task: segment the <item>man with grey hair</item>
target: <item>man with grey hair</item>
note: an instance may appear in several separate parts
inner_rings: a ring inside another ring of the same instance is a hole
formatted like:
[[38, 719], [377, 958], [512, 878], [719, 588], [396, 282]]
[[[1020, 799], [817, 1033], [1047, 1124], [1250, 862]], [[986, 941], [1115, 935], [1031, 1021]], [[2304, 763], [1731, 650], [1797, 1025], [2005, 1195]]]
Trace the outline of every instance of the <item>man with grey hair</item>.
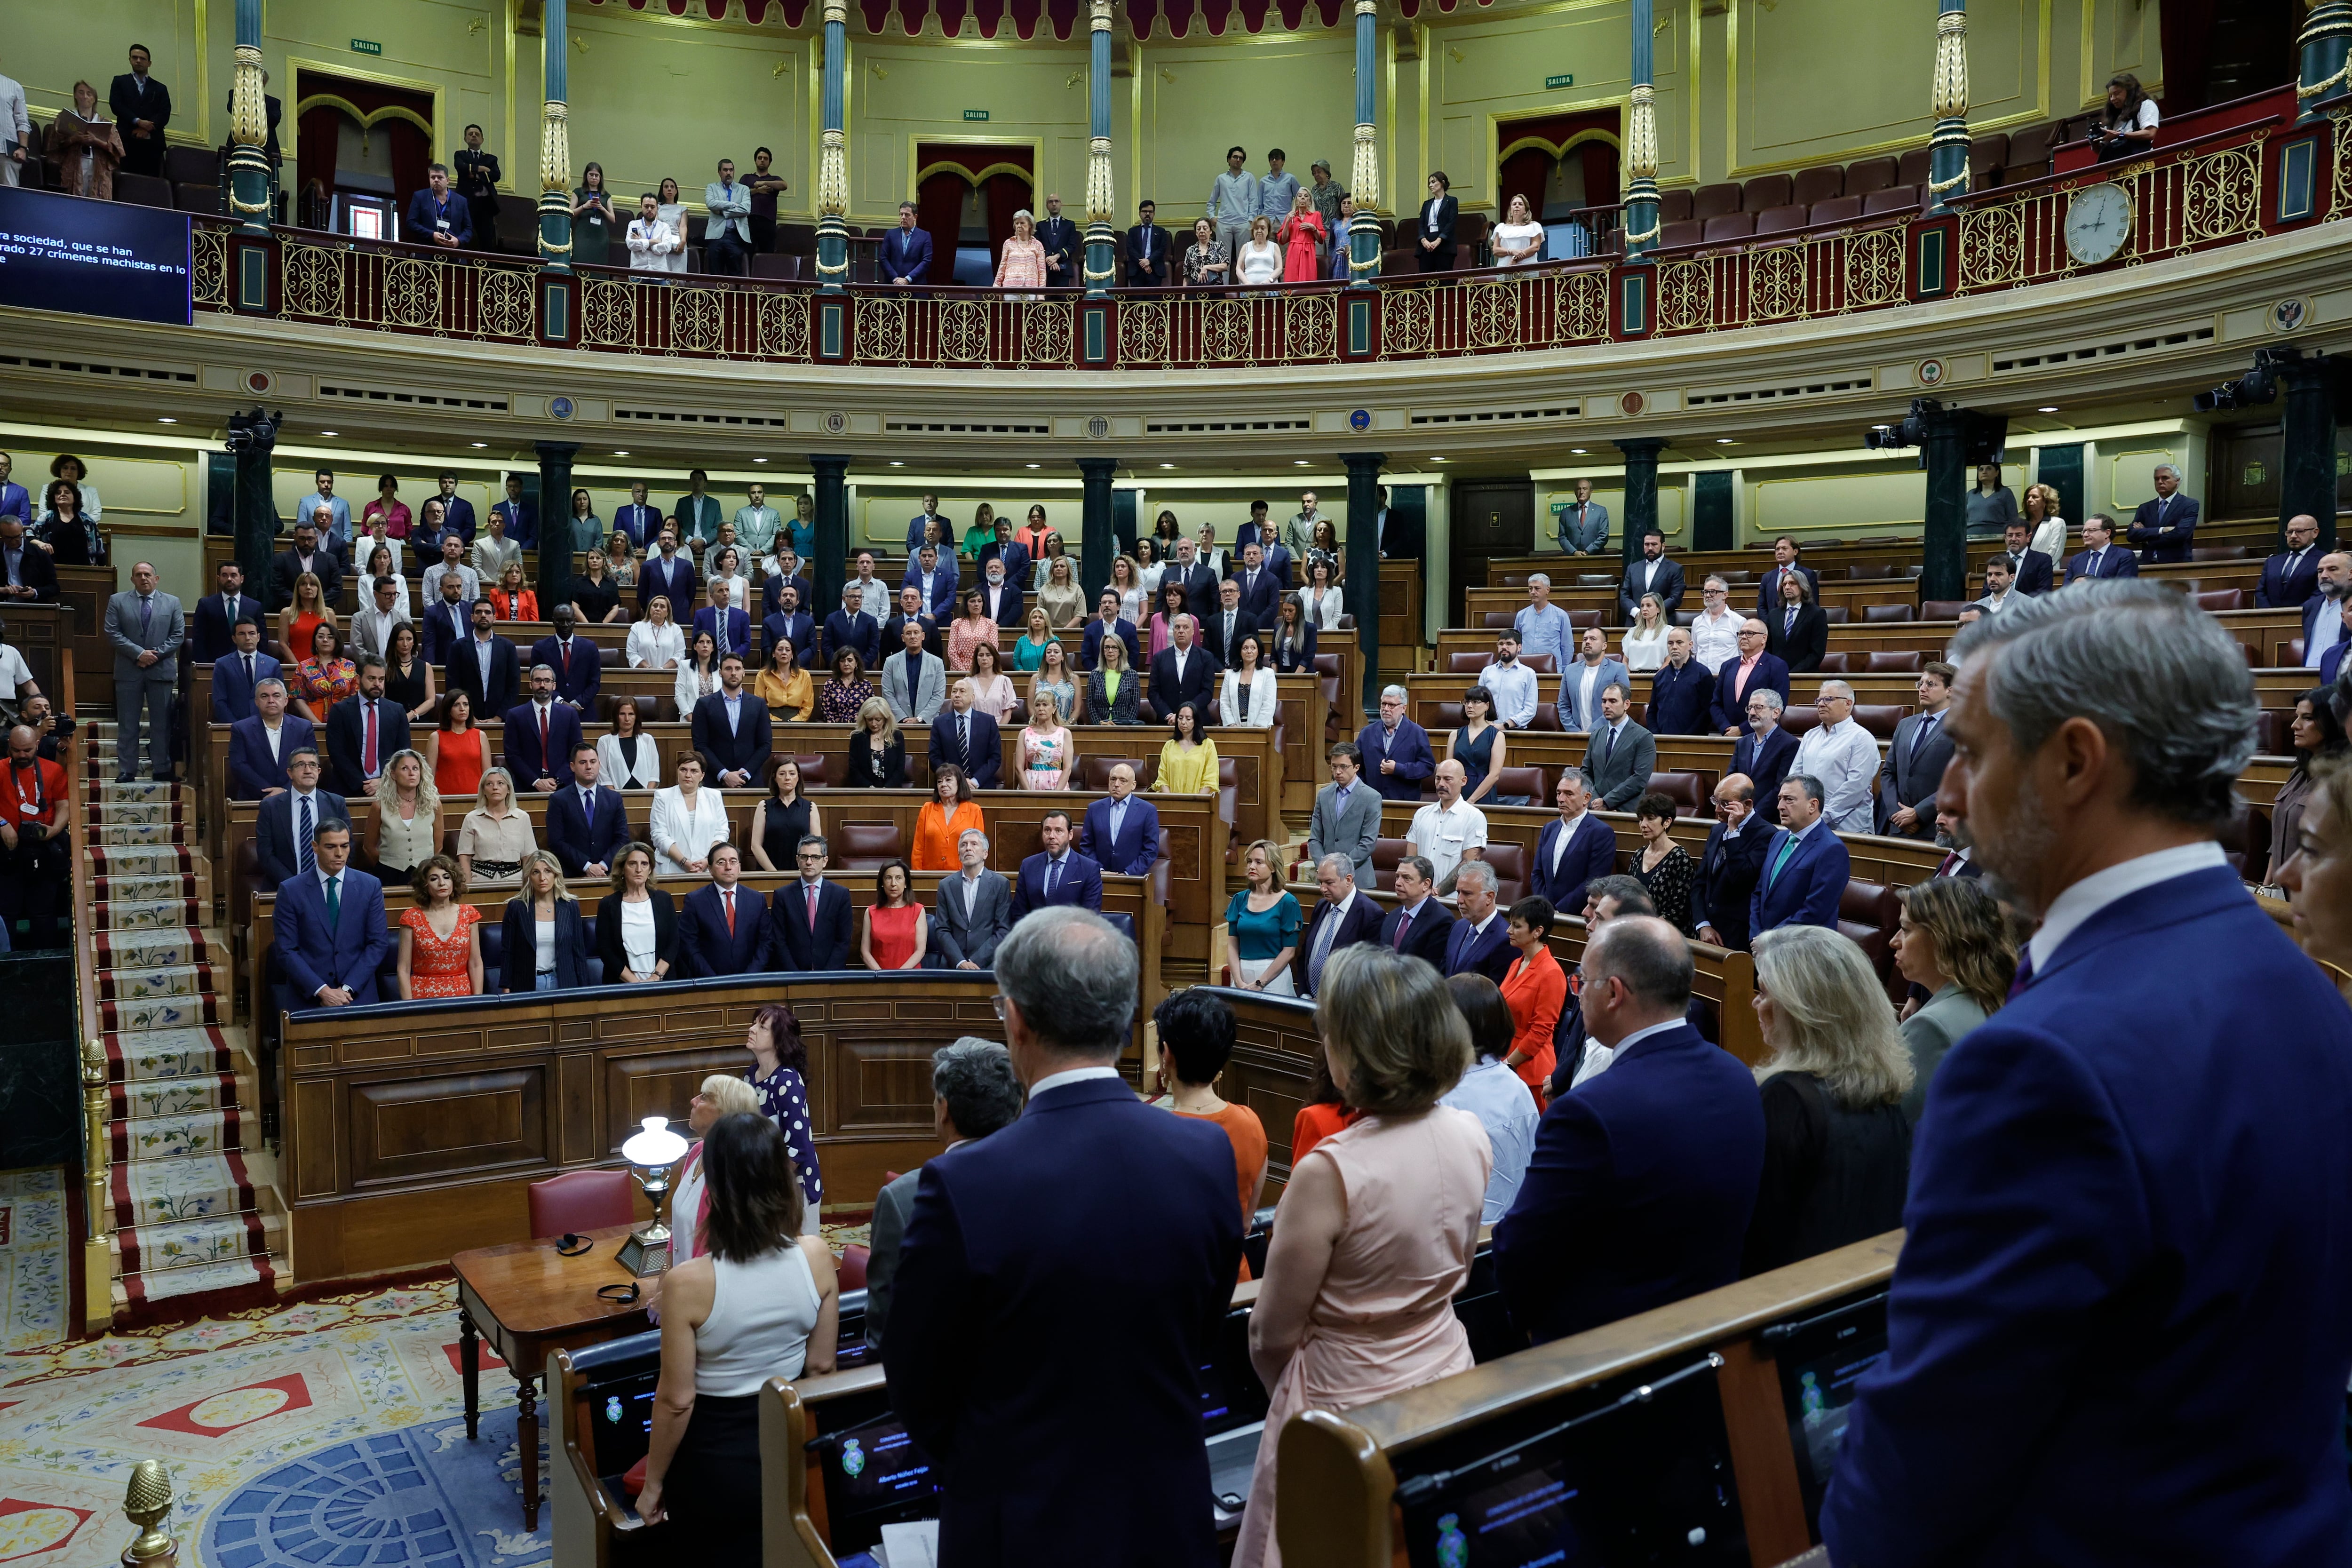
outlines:
[[1514, 622], [1523, 659], [1547, 656], [1552, 658], [1554, 673], [1564, 671], [1571, 658], [1575, 642], [1574, 628], [1566, 612], [1550, 602], [1551, 579], [1544, 573], [1535, 573], [1528, 580], [1528, 604], [1515, 614]]
[[1820, 780], [1825, 795], [1824, 813], [1832, 832], [1870, 833], [1874, 827], [1874, 787], [1883, 760], [1875, 738], [1853, 719], [1854, 691], [1847, 681], [1833, 679], [1822, 682], [1814, 706], [1820, 722], [1799, 741], [1790, 769]]
[[1497, 906], [1498, 880], [1495, 868], [1482, 860], [1465, 860], [1456, 870], [1454, 880], [1458, 918], [1449, 936], [1443, 970], [1445, 974], [1479, 973], [1500, 985], [1517, 954], [1507, 941], [1508, 923]]
[[1030, 1090], [1023, 1116], [993, 1135], [931, 1158], [921, 1168], [896, 1275], [885, 1359], [891, 1406], [940, 1468], [940, 1560], [950, 1563], [1158, 1563], [1208, 1566], [1217, 1560], [1195, 1369], [1208, 1361], [1241, 1264], [1243, 1230], [1234, 1146], [1216, 1124], [1146, 1107], [1114, 1065], [1134, 1034], [1140, 963], [1134, 943], [1097, 913], [1059, 905], [1026, 915], [996, 953], [997, 1001], [1015, 1073]]
[[[1020, 1117], [1024, 1093], [1005, 1046], [967, 1035], [932, 1054], [934, 1130], [945, 1152], [993, 1134]], [[892, 1179], [877, 1195], [871, 1228], [871, 1255], [868, 1262], [864, 1341], [870, 1353], [879, 1354], [882, 1350], [900, 1250], [921, 1176], [919, 1168]]]
[[2304, 628], [2304, 667], [2319, 669], [2328, 650], [2340, 643], [2344, 637], [2344, 607], [2352, 598], [2352, 553], [2338, 552], [2325, 554], [2318, 563], [2315, 591], [2302, 606]]
[[1437, 764], [1426, 731], [1406, 714], [1408, 694], [1402, 685], [1389, 685], [1380, 693], [1378, 717], [1360, 731], [1355, 740], [1366, 777], [1379, 795], [1387, 800], [1419, 801], [1422, 784], [1433, 777]]
[[1765, 1125], [1754, 1079], [1738, 1059], [1709, 1043], [1686, 1019], [1695, 973], [1688, 944], [1673, 926], [1653, 916], [1618, 916], [1588, 941], [1581, 962], [1583, 1026], [1612, 1056], [1611, 1067], [1557, 1100], [1538, 1125], [1534, 1153], [1511, 1209], [1494, 1230], [1496, 1278], [1513, 1323], [1539, 1342], [1552, 1340], [1729, 1283], [1738, 1278], [1741, 1249], [1764, 1164]]
[[1571, 554], [1598, 554], [1607, 547], [1611, 515], [1605, 506], [1592, 500], [1593, 487], [1591, 479], [1580, 477], [1573, 482], [1574, 500], [1565, 505], [1557, 518], [1557, 537], [1563, 552]]
[[1409, 852], [1398, 862], [1391, 879], [1398, 904], [1383, 920], [1378, 941], [1392, 950], [1421, 958], [1441, 971], [1455, 918], [1436, 899], [1436, 873], [1428, 857]]
[[168, 783], [173, 777], [169, 710], [185, 629], [180, 599], [159, 590], [157, 569], [143, 560], [131, 568], [131, 588], [110, 595], [105, 609], [102, 630], [113, 651], [112, 677], [118, 730], [117, 783], [133, 782], [137, 773], [143, 713], [152, 779]]
[[2157, 464], [2152, 473], [2156, 497], [2138, 505], [2127, 531], [2128, 542], [2139, 550], [2142, 563], [2189, 560], [2200, 513], [2199, 500], [2181, 493], [2183, 472], [2170, 461]]
[[2232, 632], [2156, 584], [2097, 583], [2042, 599], [1964, 634], [1950, 718], [1956, 748], [1937, 799], [1966, 824], [1990, 886], [2041, 925], [2022, 952], [2008, 1004], [1943, 1058], [1931, 1082], [1910, 1174], [1905, 1244], [1886, 1306], [1890, 1353], [1862, 1377], [1821, 1525], [1829, 1557], [1850, 1564], [1910, 1560], [1923, 1542], [1968, 1540], [1973, 1562], [2065, 1555], [2107, 1563], [2336, 1563], [2352, 1560], [2352, 1503], [2340, 1447], [2352, 1319], [2352, 1021], [2329, 980], [2249, 896], [2216, 843], [2253, 744], [2254, 686]]
[[986, 970], [992, 966], [997, 949], [1011, 930], [1013, 896], [1008, 879], [986, 866], [990, 842], [980, 828], [966, 828], [958, 838], [959, 873], [940, 879], [932, 920], [941, 966], [963, 971]]
[[1346, 853], [1324, 854], [1317, 863], [1317, 879], [1321, 897], [1299, 932], [1299, 944], [1306, 956], [1300, 994], [1313, 996], [1330, 954], [1342, 947], [1378, 940], [1383, 911], [1368, 897], [1358, 897], [1360, 886], [1353, 863]]
[[1718, 673], [1724, 661], [1739, 657], [1738, 635], [1743, 616], [1728, 607], [1728, 587], [1723, 576], [1710, 574], [1702, 583], [1702, 606], [1690, 624], [1694, 659], [1712, 676]]

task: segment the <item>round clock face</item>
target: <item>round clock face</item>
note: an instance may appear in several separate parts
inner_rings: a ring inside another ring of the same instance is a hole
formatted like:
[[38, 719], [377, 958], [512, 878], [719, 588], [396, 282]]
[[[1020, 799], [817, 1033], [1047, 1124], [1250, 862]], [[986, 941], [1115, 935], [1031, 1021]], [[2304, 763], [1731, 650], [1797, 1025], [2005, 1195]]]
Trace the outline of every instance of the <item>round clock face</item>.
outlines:
[[2064, 237], [2070, 255], [2081, 265], [2098, 265], [2115, 257], [2127, 242], [2131, 234], [2132, 210], [2130, 195], [2125, 188], [2110, 182], [2075, 191], [2069, 203], [2064, 222]]

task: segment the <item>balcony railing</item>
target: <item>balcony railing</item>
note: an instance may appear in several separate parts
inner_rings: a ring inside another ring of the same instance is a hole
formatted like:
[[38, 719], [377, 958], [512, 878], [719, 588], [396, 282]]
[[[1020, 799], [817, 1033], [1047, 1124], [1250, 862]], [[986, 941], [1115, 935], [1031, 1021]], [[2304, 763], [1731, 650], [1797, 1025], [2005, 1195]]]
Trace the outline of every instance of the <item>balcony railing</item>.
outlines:
[[[1172, 370], [1467, 358], [1727, 330], [1891, 309], [1907, 302], [2022, 287], [2252, 240], [2309, 223], [2352, 218], [2352, 103], [2314, 132], [2294, 179], [2307, 182], [2309, 201], [2283, 219], [2281, 143], [2304, 137], [2284, 118], [2221, 131], [2148, 154], [1969, 195], [1934, 217], [1908, 212], [1735, 243], [1661, 249], [1634, 263], [1611, 254], [1528, 268], [1393, 279], [1368, 292], [1326, 283], [1224, 290], [1121, 289], [1105, 300], [945, 287], [916, 290], [863, 286], [823, 296], [811, 284], [584, 268], [578, 270], [578, 351], [787, 363], [996, 370]], [[305, 229], [277, 229], [272, 242], [279, 319], [292, 322], [522, 346], [537, 344], [539, 269], [531, 260], [328, 237]], [[2086, 268], [2070, 254], [2063, 231], [2074, 192], [2111, 182], [2131, 196], [2131, 234], [2115, 258]], [[228, 312], [229, 225], [197, 219], [197, 309]]]

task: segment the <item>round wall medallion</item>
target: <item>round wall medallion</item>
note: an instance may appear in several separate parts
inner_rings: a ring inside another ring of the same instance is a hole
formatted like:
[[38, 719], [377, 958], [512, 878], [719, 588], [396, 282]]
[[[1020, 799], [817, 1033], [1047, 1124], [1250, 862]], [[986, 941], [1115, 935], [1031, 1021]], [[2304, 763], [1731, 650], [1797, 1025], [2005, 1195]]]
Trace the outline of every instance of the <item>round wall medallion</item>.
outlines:
[[1940, 358], [1929, 358], [1919, 363], [1915, 371], [1916, 384], [1924, 387], [1932, 387], [1941, 384], [1948, 375], [1948, 366]]
[[1646, 407], [1647, 401], [1644, 395], [1637, 391], [1627, 393], [1621, 397], [1620, 404], [1622, 413], [1628, 416], [1635, 416], [1641, 414]]
[[274, 376], [266, 371], [253, 371], [245, 377], [245, 384], [247, 391], [256, 395], [266, 395], [274, 389]]
[[1111, 434], [1111, 423], [1107, 417], [1097, 415], [1088, 418], [1086, 428], [1089, 438], [1099, 440], [1107, 438]]
[[2309, 319], [2311, 311], [2308, 300], [2302, 297], [2291, 297], [2278, 301], [2272, 307], [2271, 324], [2273, 331], [2284, 333], [2298, 331]]
[[572, 400], [567, 396], [560, 396], [551, 397], [548, 405], [550, 415], [558, 420], [567, 420], [573, 416], [575, 405]]
[[1370, 429], [1372, 422], [1372, 417], [1369, 410], [1359, 408], [1350, 412], [1349, 420], [1351, 430], [1360, 433]]
[[835, 411], [827, 413], [824, 416], [824, 428], [828, 434], [838, 436], [845, 432], [849, 426], [849, 420], [845, 413]]

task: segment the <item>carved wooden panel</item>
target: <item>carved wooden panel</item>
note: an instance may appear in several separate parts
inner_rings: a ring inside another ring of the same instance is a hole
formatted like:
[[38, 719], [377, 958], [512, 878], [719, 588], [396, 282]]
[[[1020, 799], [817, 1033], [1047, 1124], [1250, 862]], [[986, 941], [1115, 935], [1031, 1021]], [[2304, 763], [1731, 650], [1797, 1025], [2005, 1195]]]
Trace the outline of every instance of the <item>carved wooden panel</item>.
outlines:
[[1290, 1145], [1297, 1112], [1308, 1102], [1320, 1041], [1314, 1028], [1312, 1008], [1232, 991], [1226, 994], [1236, 1013], [1236, 1050], [1226, 1069], [1223, 1089], [1227, 1097], [1256, 1112], [1268, 1138], [1270, 1170], [1286, 1174], [1291, 1159]]
[[595, 1110], [596, 1062], [593, 1054], [579, 1052], [563, 1055], [557, 1061], [557, 1109], [559, 1157], [565, 1164], [596, 1159], [602, 1152], [597, 1140]]
[[739, 1045], [681, 1044], [680, 1048], [655, 1053], [610, 1056], [604, 1060], [605, 1121], [604, 1146], [597, 1157], [617, 1157], [621, 1144], [639, 1129], [646, 1116], [665, 1116], [683, 1129], [690, 1110], [690, 1101], [704, 1079], [717, 1072], [740, 1076], [748, 1059]]
[[291, 1163], [294, 1195], [298, 1198], [329, 1195], [339, 1190], [337, 1120], [334, 1113], [336, 1080], [320, 1079], [295, 1083], [286, 1111], [287, 1117], [303, 1134], [298, 1141], [291, 1141], [299, 1156]]
[[381, 1082], [351, 1081], [347, 1089], [352, 1186], [360, 1188], [426, 1177], [485, 1172], [548, 1161], [544, 1068], [535, 1064], [491, 1071]]
[[[917, 1136], [932, 1122], [931, 1059], [934, 1050], [967, 1032], [1001, 1039], [1001, 1030], [991, 1010], [984, 1028], [944, 997], [897, 1000], [888, 1016], [854, 1023], [837, 1022], [824, 1058], [828, 1131], [837, 1136]], [[834, 1005], [836, 1021], [851, 1004], [836, 999]]]

